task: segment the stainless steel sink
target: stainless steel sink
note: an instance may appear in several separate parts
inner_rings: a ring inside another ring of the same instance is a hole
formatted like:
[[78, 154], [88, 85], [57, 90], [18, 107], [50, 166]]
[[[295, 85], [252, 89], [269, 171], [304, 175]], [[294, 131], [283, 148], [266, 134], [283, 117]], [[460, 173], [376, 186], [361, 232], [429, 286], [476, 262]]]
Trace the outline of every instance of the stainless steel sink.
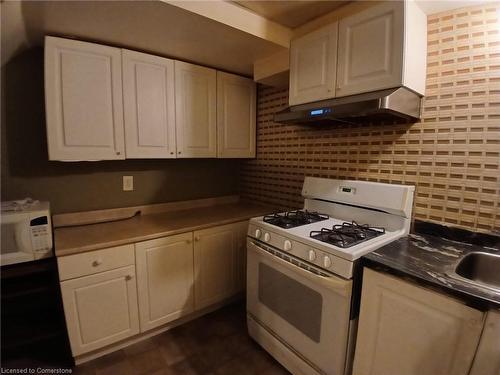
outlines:
[[496, 290], [500, 291], [500, 255], [480, 252], [473, 252], [468, 254], [459, 261], [455, 268], [455, 274], [476, 284], [481, 285]]

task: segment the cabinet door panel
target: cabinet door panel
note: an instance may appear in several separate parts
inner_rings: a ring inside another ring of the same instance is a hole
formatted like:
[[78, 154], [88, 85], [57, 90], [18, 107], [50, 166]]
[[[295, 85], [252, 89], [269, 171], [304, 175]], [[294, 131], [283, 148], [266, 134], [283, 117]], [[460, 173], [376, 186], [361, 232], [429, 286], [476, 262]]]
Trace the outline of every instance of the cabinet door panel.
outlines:
[[136, 244], [136, 259], [141, 327], [142, 332], [164, 324], [181, 317], [193, 310], [194, 291], [193, 278], [193, 255], [192, 232], [140, 243]]
[[65, 281], [61, 283], [61, 289], [69, 337], [72, 350], [74, 356], [103, 347], [138, 333], [139, 329], [139, 324], [137, 306], [137, 295], [134, 266], [128, 266], [122, 268], [93, 275]]
[[489, 311], [485, 321], [484, 327], [481, 338], [470, 374], [471, 375], [500, 375], [500, 312], [496, 311]]
[[339, 22], [339, 48], [336, 95], [341, 96], [350, 95], [398, 86], [402, 84], [403, 60], [404, 16], [404, 2], [394, 2], [382, 3], [343, 19]]
[[484, 313], [464, 305], [453, 299], [390, 276], [365, 269], [363, 279], [361, 306], [353, 371], [353, 375], [417, 375], [424, 374], [447, 375], [464, 375], [468, 374], [481, 333]]
[[290, 81], [289, 104], [295, 105], [335, 97], [335, 91], [337, 52], [338, 22], [332, 24], [292, 41], [290, 52]]
[[212, 69], [185, 63], [179, 61], [175, 61], [175, 85], [176, 107], [176, 125], [177, 157], [181, 158], [192, 157], [216, 157], [216, 71]]
[[221, 301], [229, 297], [235, 293], [237, 288], [236, 283], [236, 272], [235, 268], [236, 260], [236, 243], [237, 229], [234, 224], [231, 224], [194, 232], [195, 294], [195, 308], [199, 309]]
[[218, 158], [247, 158], [255, 156], [256, 117], [256, 90], [255, 83], [251, 80], [243, 77], [221, 72], [217, 72], [217, 115], [218, 153]]
[[47, 135], [50, 160], [79, 160], [124, 159], [123, 108], [122, 102], [121, 51], [116, 48], [55, 37], [45, 37], [45, 84]]
[[123, 50], [123, 78], [126, 149], [127, 158], [175, 158], [175, 108], [174, 85], [174, 64], [173, 60], [127, 50]]

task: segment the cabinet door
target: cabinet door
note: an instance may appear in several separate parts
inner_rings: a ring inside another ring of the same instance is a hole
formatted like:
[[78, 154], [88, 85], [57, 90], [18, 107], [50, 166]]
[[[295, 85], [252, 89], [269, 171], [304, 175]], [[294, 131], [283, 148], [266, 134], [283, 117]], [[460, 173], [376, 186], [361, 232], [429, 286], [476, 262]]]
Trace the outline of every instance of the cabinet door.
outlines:
[[73, 40], [52, 37], [45, 37], [45, 89], [48, 148], [50, 160], [81, 160], [124, 159], [124, 143], [122, 89], [121, 49]]
[[137, 301], [137, 294], [134, 265], [125, 267], [88, 276], [65, 281], [61, 283], [61, 290], [67, 325], [73, 356], [97, 349], [139, 333], [139, 325]]
[[402, 84], [404, 23], [404, 1], [389, 1], [374, 6], [341, 20], [339, 24], [339, 36], [336, 96], [344, 96], [399, 86]]
[[174, 64], [173, 60], [142, 53], [122, 49], [123, 61], [123, 89], [126, 153], [127, 158], [175, 158], [175, 108], [174, 85]]
[[290, 76], [289, 105], [295, 105], [335, 97], [335, 91], [337, 55], [338, 22], [332, 24], [294, 40], [291, 41], [290, 56]]
[[217, 156], [220, 158], [248, 158], [255, 157], [256, 115], [256, 88], [255, 84], [252, 80], [242, 77], [222, 72], [217, 72]]
[[193, 278], [193, 255], [192, 232], [144, 242], [136, 243], [136, 260], [141, 332], [159, 326], [183, 316], [193, 310], [193, 295], [194, 291]]
[[483, 313], [464, 305], [453, 299], [393, 277], [364, 268], [361, 305], [353, 375], [419, 375], [423, 374], [444, 375], [465, 375], [469, 372], [483, 326]]
[[195, 308], [199, 309], [221, 301], [229, 297], [235, 293], [237, 288], [236, 283], [236, 247], [237, 229], [234, 224], [230, 224], [193, 232], [194, 233], [195, 297]]
[[500, 375], [500, 311], [489, 311], [485, 323], [481, 338], [471, 371], [469, 375]]
[[176, 108], [176, 126], [177, 158], [202, 157], [216, 157], [216, 71], [211, 69], [178, 61], [175, 61], [175, 86]]

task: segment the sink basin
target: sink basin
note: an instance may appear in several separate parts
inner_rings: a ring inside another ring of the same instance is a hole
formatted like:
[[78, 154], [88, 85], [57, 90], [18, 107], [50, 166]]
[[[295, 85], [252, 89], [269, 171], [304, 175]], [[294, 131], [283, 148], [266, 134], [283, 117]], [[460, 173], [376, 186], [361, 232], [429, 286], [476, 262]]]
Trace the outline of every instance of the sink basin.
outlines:
[[455, 269], [456, 274], [464, 278], [483, 285], [488, 286], [494, 289], [500, 289], [500, 255], [496, 255], [482, 252], [474, 252], [468, 254], [460, 260]]

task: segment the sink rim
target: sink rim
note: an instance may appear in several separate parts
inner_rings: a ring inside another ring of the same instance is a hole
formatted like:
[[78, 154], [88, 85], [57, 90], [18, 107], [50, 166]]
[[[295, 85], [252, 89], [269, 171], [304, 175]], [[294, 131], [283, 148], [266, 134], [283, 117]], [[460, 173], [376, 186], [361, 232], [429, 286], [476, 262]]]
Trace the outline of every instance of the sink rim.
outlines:
[[490, 290], [500, 294], [500, 285], [498, 286], [483, 282], [467, 278], [457, 273], [457, 269], [460, 265], [464, 261], [472, 256], [482, 255], [487, 257], [500, 258], [500, 254], [495, 254], [483, 251], [473, 251], [465, 254], [461, 257], [452, 265], [451, 270], [446, 274], [453, 278], [464, 282], [472, 285], [478, 287]]

